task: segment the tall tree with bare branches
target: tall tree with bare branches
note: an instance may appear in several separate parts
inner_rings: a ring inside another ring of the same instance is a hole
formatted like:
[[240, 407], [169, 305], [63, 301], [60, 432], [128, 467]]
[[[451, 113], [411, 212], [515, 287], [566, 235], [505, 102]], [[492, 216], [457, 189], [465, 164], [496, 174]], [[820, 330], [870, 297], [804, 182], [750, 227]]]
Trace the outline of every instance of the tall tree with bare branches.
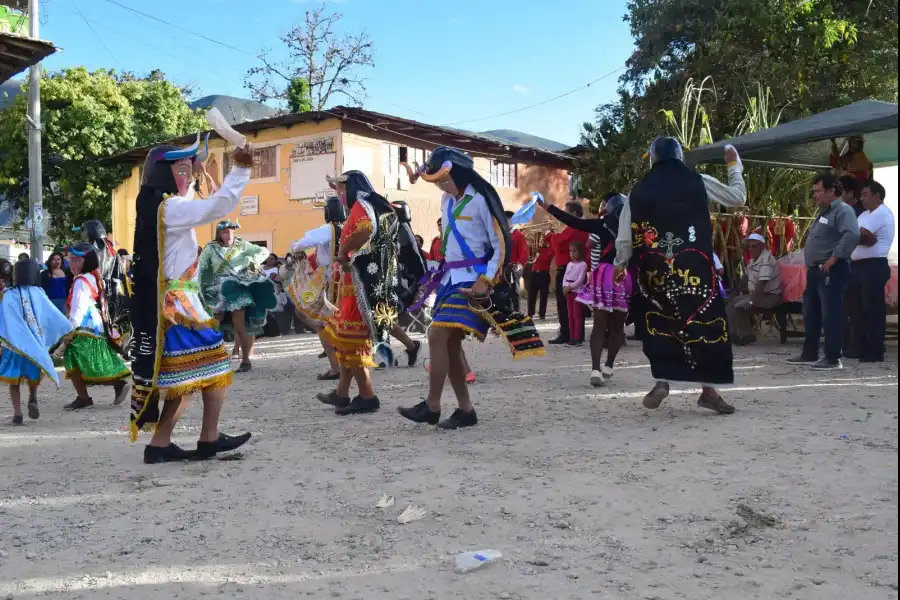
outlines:
[[[287, 56], [282, 62], [271, 59], [272, 53], [265, 50], [258, 54], [259, 65], [248, 70], [244, 84], [254, 99], [263, 102], [271, 100], [279, 101], [291, 111], [324, 109], [336, 98], [341, 97], [356, 105], [362, 105], [366, 95], [365, 78], [359, 74], [363, 68], [374, 67], [373, 44], [366, 30], [350, 34], [338, 31], [342, 14], [328, 10], [324, 2], [319, 7], [305, 12], [305, 21], [280, 38], [286, 48]], [[297, 97], [298, 90], [308, 90], [309, 102]]]

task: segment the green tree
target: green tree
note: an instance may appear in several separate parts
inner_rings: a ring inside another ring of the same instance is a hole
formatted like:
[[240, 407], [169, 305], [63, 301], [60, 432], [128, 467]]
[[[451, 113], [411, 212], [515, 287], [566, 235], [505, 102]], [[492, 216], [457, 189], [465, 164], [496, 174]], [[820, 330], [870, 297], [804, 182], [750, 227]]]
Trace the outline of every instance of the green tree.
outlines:
[[578, 159], [577, 171], [581, 174], [581, 193], [591, 200], [594, 208], [608, 191], [627, 192], [646, 169], [642, 156], [648, 140], [653, 138], [655, 127], [654, 122], [643, 119], [637, 109], [633, 97], [623, 90], [618, 101], [600, 106], [596, 110], [594, 123], [585, 123], [581, 144], [587, 151]]
[[[108, 224], [111, 219], [111, 192], [128, 175], [129, 167], [98, 164], [104, 159], [139, 145], [149, 144], [202, 129], [205, 123], [199, 113], [189, 108], [181, 91], [156, 72], [142, 79], [105, 70], [90, 72], [80, 67], [44, 74], [41, 87], [42, 101], [49, 109], [42, 112], [43, 130], [42, 150], [44, 207], [51, 217], [50, 237], [62, 242], [72, 237], [72, 228], [89, 219], [100, 219]], [[28, 169], [25, 119], [26, 111], [26, 95], [21, 95], [0, 114], [0, 192], [23, 207], [27, 206], [28, 190]]]
[[296, 114], [313, 110], [309, 84], [307, 80], [301, 77], [294, 77], [291, 81], [287, 89], [287, 105], [290, 112]]
[[148, 145], [181, 136], [188, 132], [204, 130], [208, 127], [203, 110], [190, 110], [186, 101], [189, 89], [178, 87], [165, 78], [165, 74], [158, 70], [154, 70], [145, 77], [139, 79], [130, 73], [119, 78], [121, 91], [131, 105], [134, 112], [133, 122], [138, 146]]
[[792, 119], [866, 98], [896, 101], [898, 74], [898, 10], [896, 2], [861, 0], [629, 0], [627, 17], [636, 45], [622, 83], [645, 100], [645, 117], [667, 104], [671, 106], [689, 78], [711, 77], [716, 85], [716, 104], [710, 108], [712, 132], [718, 137], [733, 132], [743, 116], [743, 101], [755, 81], [767, 82], [777, 105], [787, 106], [785, 118]]
[[[635, 48], [622, 78], [619, 103], [599, 108], [594, 122], [585, 127], [583, 142], [594, 150], [590, 160], [582, 163], [582, 178], [600, 189], [623, 185], [621, 174], [631, 168], [616, 164], [644, 151], [654, 136], [666, 132], [683, 136], [691, 131], [679, 128], [689, 122], [696, 134], [718, 140], [746, 131], [747, 102], [757, 95], [756, 82], [763, 82], [768, 105], [779, 107], [778, 118], [787, 121], [868, 98], [897, 102], [898, 84], [898, 3], [879, 0], [629, 0], [626, 18], [635, 39]], [[684, 97], [692, 81], [714, 81], [714, 93], [702, 92], [702, 112], [695, 113]], [[625, 110], [636, 124], [623, 128], [621, 119], [610, 118]], [[597, 133], [611, 127], [616, 135], [602, 135], [605, 144], [598, 143]]]

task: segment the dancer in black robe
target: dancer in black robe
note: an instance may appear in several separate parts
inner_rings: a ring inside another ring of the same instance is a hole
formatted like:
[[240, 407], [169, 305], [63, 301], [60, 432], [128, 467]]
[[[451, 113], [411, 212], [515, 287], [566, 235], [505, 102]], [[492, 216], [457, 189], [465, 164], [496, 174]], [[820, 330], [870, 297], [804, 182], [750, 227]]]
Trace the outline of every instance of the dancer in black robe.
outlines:
[[737, 207], [746, 204], [746, 193], [740, 160], [734, 147], [726, 146], [725, 161], [728, 166], [729, 185], [723, 184], [711, 176], [696, 173], [683, 162], [682, 148], [675, 139], [663, 137], [655, 140], [650, 149], [651, 170], [633, 189], [620, 217], [616, 248], [617, 278], [624, 279], [626, 265], [630, 265], [638, 292], [633, 298], [631, 310], [635, 320], [641, 320], [643, 349], [657, 383], [644, 399], [644, 407], [657, 409], [670, 392], [669, 381], [698, 382], [704, 387], [697, 405], [723, 414], [734, 413], [734, 408], [723, 400], [714, 386], [733, 383], [733, 360], [724, 303], [714, 263], [709, 202], [715, 202], [727, 207]]

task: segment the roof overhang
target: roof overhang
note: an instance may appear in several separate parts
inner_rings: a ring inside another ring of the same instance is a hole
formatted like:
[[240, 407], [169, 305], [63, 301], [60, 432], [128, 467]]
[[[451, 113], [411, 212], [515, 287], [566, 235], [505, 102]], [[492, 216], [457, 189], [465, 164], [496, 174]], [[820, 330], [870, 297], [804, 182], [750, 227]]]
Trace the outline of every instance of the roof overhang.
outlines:
[[[446, 127], [436, 126], [358, 108], [338, 106], [327, 110], [285, 115], [238, 124], [233, 127], [242, 134], [249, 134], [281, 127], [287, 128], [298, 124], [336, 119], [342, 121], [343, 130], [371, 137], [394, 138], [399, 142], [407, 141], [408, 145], [415, 147], [423, 147], [428, 144], [436, 146], [452, 146], [475, 155], [495, 157], [571, 170], [575, 165], [575, 159], [568, 155], [497, 140], [475, 133]], [[173, 140], [162, 141], [157, 144], [136, 148], [101, 161], [106, 164], [136, 163], [144, 159], [151, 148], [164, 143], [179, 145], [191, 143], [196, 139], [196, 133]], [[211, 131], [211, 140], [219, 136]]]
[[50, 42], [7, 33], [0, 33], [0, 82], [4, 82], [31, 66], [37, 64], [47, 57], [57, 52], [57, 48]]

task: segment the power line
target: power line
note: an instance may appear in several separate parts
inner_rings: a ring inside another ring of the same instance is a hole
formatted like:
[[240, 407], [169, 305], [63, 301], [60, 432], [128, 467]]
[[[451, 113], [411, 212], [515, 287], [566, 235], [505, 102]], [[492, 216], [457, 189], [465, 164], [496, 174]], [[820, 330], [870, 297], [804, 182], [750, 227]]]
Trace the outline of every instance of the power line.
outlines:
[[100, 44], [113, 59], [113, 60], [122, 70], [122, 66], [118, 59], [106, 45], [100, 36], [96, 32], [91, 24], [77, 5], [76, 0], [71, 0], [72, 6], [96, 38]]
[[506, 112], [491, 115], [474, 119], [464, 120], [450, 123], [451, 126], [479, 122], [518, 113], [527, 110], [550, 103], [577, 92], [588, 88], [592, 85], [610, 77], [624, 70], [626, 66], [621, 66], [615, 70], [585, 84], [556, 96], [543, 101]]
[[[184, 60], [184, 56], [179, 56], [166, 51], [162, 45], [153, 45], [142, 41], [136, 38], [133, 35], [124, 33], [119, 29], [93, 19], [85, 19], [86, 22], [125, 38], [132, 43], [145, 47], [152, 50], [157, 54], [162, 54], [182, 63]], [[231, 73], [227, 74], [219, 70], [218, 67], [203, 67], [206, 69], [223, 76], [231, 76]], [[73, 10], [54, 1], [53, 6], [74, 14]]]
[[[103, 0], [107, 2], [120, 7], [138, 16], [154, 20], [167, 26], [175, 28], [213, 43], [242, 54], [256, 58], [257, 56], [247, 51], [229, 44], [179, 26], [147, 13], [126, 5], [116, 0]], [[426, 116], [424, 113], [392, 102], [384, 102], [387, 104], [422, 116]]]
[[107, 2], [117, 6], [135, 14], [148, 18], [161, 23], [167, 26], [183, 31], [192, 35], [242, 54], [250, 56], [255, 58], [255, 55], [247, 51], [224, 42], [209, 37], [203, 34], [190, 30], [157, 17], [124, 4], [115, 0], [104, 0]]

